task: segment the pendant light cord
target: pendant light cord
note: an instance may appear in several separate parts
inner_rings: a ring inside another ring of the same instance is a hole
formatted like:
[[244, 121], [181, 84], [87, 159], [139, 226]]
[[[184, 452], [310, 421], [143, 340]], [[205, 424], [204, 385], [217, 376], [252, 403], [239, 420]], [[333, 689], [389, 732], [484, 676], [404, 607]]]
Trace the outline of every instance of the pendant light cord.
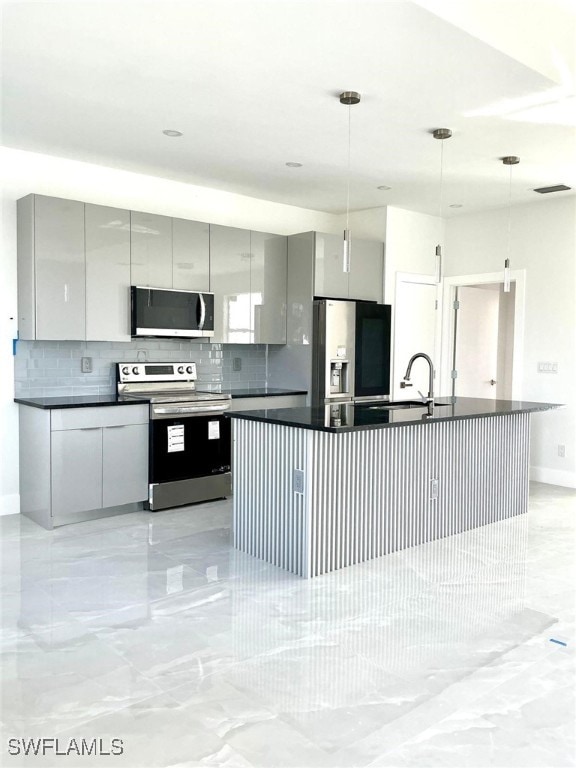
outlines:
[[[440, 141], [441, 147], [440, 170], [440, 183], [439, 206], [439, 236], [442, 232], [442, 224], [441, 217], [442, 219], [443, 201], [443, 162], [444, 144], [444, 140]], [[441, 237], [439, 237], [439, 242], [441, 241]]]
[[510, 257], [511, 237], [511, 227], [512, 205], [512, 164], [509, 167], [509, 201], [508, 232], [507, 255], [508, 261]]
[[350, 184], [351, 162], [351, 105], [348, 105], [348, 157], [347, 180], [347, 192], [346, 215], [346, 230], [349, 231], [349, 218], [350, 196]]

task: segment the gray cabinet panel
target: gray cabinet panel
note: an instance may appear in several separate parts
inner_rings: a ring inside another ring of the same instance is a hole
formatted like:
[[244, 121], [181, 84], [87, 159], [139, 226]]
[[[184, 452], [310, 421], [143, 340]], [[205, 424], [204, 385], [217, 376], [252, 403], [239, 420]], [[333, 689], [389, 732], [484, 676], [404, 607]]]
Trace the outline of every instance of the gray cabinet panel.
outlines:
[[349, 273], [343, 272], [343, 236], [321, 233], [315, 233], [315, 279], [314, 292], [316, 296], [324, 296], [334, 298], [349, 298]]
[[251, 330], [250, 241], [250, 231], [241, 229], [210, 224], [211, 291], [215, 294], [215, 333], [213, 341], [244, 344], [253, 342], [253, 330]]
[[132, 211], [131, 216], [131, 284], [135, 285], [162, 288], [172, 288], [172, 219], [168, 217], [159, 215]]
[[251, 288], [251, 322], [252, 338], [255, 343], [268, 344], [286, 344], [287, 259], [287, 237], [273, 234], [258, 232], [251, 232], [250, 284]]
[[18, 330], [20, 339], [34, 340], [36, 336], [36, 313], [34, 284], [35, 280], [34, 229], [34, 195], [29, 195], [17, 201], [17, 268], [18, 290]]
[[102, 508], [102, 430], [98, 428], [51, 432], [52, 485], [52, 515], [62, 520], [79, 512]]
[[205, 223], [175, 218], [172, 219], [173, 255], [173, 288], [185, 290], [204, 291], [210, 291], [210, 250], [209, 225]]
[[142, 424], [103, 428], [103, 493], [102, 504], [103, 508], [146, 500], [148, 496], [148, 426]]
[[125, 210], [96, 205], [86, 204], [85, 209], [86, 297], [86, 340], [103, 340], [130, 341], [130, 212]]
[[84, 203], [36, 195], [34, 216], [36, 316], [36, 340], [83, 340], [85, 336], [85, 268], [84, 245]]
[[352, 299], [372, 300], [382, 303], [383, 299], [383, 244], [377, 241], [361, 240], [352, 240], [350, 263], [351, 267], [349, 277], [349, 294]]

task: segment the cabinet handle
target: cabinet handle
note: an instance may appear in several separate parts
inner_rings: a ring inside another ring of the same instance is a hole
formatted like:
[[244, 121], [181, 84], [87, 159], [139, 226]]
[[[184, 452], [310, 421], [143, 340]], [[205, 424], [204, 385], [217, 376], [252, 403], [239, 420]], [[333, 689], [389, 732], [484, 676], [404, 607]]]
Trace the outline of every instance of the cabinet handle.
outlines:
[[80, 431], [91, 431], [99, 429], [101, 429], [101, 427], [91, 427], [89, 428], [80, 428]]
[[113, 429], [124, 428], [129, 425], [110, 425], [105, 428], [109, 429]]

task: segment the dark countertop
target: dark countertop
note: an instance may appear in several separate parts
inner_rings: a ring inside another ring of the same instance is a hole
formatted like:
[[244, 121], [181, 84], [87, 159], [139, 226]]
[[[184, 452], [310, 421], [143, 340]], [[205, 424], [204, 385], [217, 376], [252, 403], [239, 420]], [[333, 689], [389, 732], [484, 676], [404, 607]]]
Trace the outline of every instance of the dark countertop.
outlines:
[[[307, 390], [299, 390], [270, 387], [247, 387], [229, 388], [223, 387], [210, 391], [222, 394], [230, 394], [232, 398], [270, 397], [278, 396], [303, 395], [307, 394]], [[210, 392], [207, 390], [203, 390], [201, 384], [197, 386], [197, 392]]]
[[25, 397], [14, 398], [15, 402], [21, 404], [42, 409], [57, 409], [91, 407], [116, 406], [149, 404], [149, 399], [144, 398], [124, 400], [119, 398], [115, 395], [84, 395], [80, 396], [41, 397], [33, 398], [23, 398]]
[[[120, 399], [114, 394], [109, 395], [88, 395], [28, 398], [22, 397], [14, 398], [15, 402], [21, 404], [43, 409], [56, 409], [86, 407], [114, 406], [140, 404], [147, 404], [151, 401], [145, 397], [134, 399]], [[267, 397], [307, 394], [306, 390], [296, 390], [268, 387], [251, 387], [249, 388], [221, 388], [216, 391], [221, 394], [229, 394], [234, 398]], [[201, 385], [197, 388], [197, 392], [210, 392], [207, 390], [202, 390]]]
[[387, 427], [396, 427], [435, 422], [496, 416], [540, 411], [562, 407], [558, 404], [523, 401], [513, 401], [467, 398], [438, 397], [432, 415], [428, 418], [426, 406], [395, 410], [381, 409], [381, 403], [347, 404], [332, 406], [274, 409], [231, 412], [227, 414], [232, 418], [236, 418], [337, 433]]

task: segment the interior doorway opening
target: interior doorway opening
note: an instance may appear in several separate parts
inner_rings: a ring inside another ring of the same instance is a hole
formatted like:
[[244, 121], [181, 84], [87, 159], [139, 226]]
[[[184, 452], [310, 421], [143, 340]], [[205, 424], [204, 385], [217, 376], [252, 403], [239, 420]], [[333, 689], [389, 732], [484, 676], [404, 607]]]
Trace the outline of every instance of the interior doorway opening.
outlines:
[[510, 292], [504, 292], [501, 272], [445, 278], [442, 343], [442, 391], [456, 396], [495, 399], [521, 399], [524, 323], [525, 270], [519, 270], [512, 273]]

